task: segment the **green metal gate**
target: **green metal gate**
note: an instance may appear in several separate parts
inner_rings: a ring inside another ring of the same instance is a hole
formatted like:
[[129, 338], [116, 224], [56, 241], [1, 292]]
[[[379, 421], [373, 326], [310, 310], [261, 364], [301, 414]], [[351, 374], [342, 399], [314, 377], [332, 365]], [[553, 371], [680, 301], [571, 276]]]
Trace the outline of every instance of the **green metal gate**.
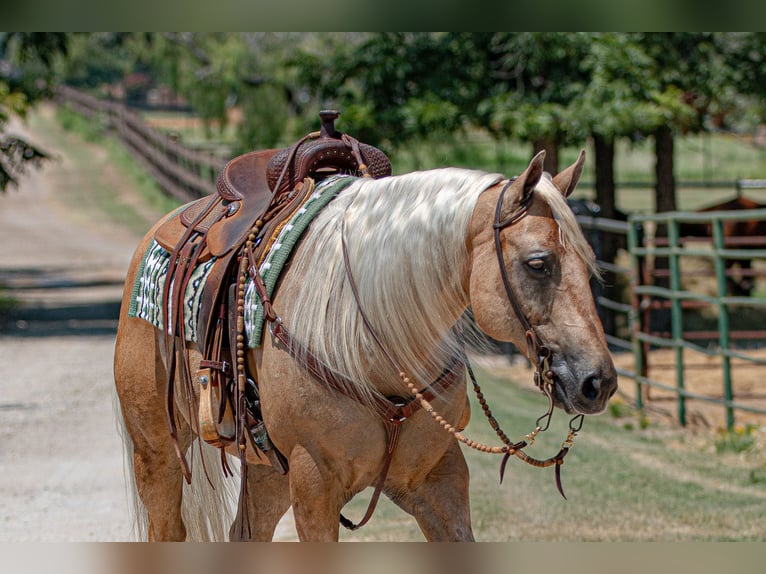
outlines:
[[[744, 335], [732, 331], [732, 317], [759, 317], [760, 325], [743, 334], [751, 339], [750, 345], [766, 346], [766, 280], [758, 280], [756, 290], [749, 296], [735, 296], [727, 293], [727, 280], [734, 272], [727, 268], [726, 261], [766, 260], [766, 237], [735, 238], [725, 232], [730, 222], [753, 221], [766, 222], [766, 209], [708, 212], [703, 213], [671, 212], [648, 215], [631, 215], [628, 221], [628, 247], [631, 263], [631, 301], [629, 319], [631, 341], [634, 358], [634, 373], [621, 373], [633, 377], [636, 385], [636, 407], [643, 408], [645, 392], [651, 387], [673, 392], [677, 397], [677, 416], [681, 425], [687, 424], [687, 401], [694, 399], [719, 404], [725, 409], [726, 426], [730, 429], [735, 425], [735, 410], [766, 414], [766, 406], [737, 400], [731, 362], [736, 359], [759, 369], [766, 366], [766, 355], [757, 356], [743, 347], [742, 338], [738, 336], [736, 346], [733, 335]], [[684, 350], [720, 358], [722, 389], [719, 397], [702, 394], [687, 389], [688, 369], [684, 361]], [[712, 310], [716, 318], [717, 334], [702, 345], [685, 328], [685, 310], [703, 307]], [[690, 258], [712, 262], [714, 285], [713, 294], [687, 289], [685, 283], [684, 261]], [[675, 385], [663, 383], [646, 376], [650, 349], [671, 349], [674, 355]], [[690, 241], [681, 235], [684, 224], [706, 224], [711, 232], [708, 240]], [[664, 333], [657, 333], [652, 324], [652, 314], [661, 316], [669, 327]], [[655, 265], [661, 259], [666, 259], [667, 267]], [[653, 232], [664, 225], [666, 233], [658, 234]], [[760, 391], [766, 399], [766, 379]], [[761, 371], [766, 377], [766, 367]]]

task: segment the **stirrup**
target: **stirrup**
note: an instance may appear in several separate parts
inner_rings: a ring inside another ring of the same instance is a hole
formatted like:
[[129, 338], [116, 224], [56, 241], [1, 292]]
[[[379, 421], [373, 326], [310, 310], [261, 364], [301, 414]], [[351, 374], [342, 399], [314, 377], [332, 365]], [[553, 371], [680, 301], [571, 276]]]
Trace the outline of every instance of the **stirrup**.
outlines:
[[[229, 400], [220, 394], [225, 392], [214, 379], [210, 368], [202, 368], [197, 371], [197, 377], [200, 387], [199, 420], [200, 436], [208, 443], [218, 448], [222, 448], [233, 442], [236, 437], [236, 427], [234, 414]], [[223, 416], [219, 418], [222, 400], [225, 404]], [[216, 389], [218, 394], [216, 397]]]

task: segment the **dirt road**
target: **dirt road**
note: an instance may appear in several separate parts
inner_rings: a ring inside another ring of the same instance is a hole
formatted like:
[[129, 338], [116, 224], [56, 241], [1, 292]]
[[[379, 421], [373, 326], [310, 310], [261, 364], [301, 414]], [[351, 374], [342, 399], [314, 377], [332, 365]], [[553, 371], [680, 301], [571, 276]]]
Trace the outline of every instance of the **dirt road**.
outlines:
[[122, 449], [113, 419], [111, 362], [123, 275], [138, 238], [123, 229], [81, 218], [84, 210], [68, 201], [70, 193], [80, 185], [66, 149], [54, 148], [44, 134], [23, 129], [28, 137], [56, 155], [57, 159], [22, 179], [20, 186], [0, 196], [0, 282], [20, 305], [0, 327], [0, 359], [4, 372], [0, 402], [0, 541], [128, 541], [130, 534], [122, 468]]

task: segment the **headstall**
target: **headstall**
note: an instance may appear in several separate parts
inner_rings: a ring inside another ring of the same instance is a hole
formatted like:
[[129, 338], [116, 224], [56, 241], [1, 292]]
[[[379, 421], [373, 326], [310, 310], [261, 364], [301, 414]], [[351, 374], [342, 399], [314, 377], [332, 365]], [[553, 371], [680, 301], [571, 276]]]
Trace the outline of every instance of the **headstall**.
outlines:
[[344, 262], [351, 287], [364, 323], [376, 344], [396, 370], [405, 385], [424, 410], [439, 424], [456, 439], [470, 448], [484, 452], [504, 455], [500, 469], [500, 481], [502, 482], [508, 459], [513, 455], [530, 465], [540, 468], [555, 465], [555, 478], [558, 491], [566, 499], [561, 482], [560, 469], [576, 435], [582, 428], [585, 415], [579, 414], [570, 420], [568, 433], [558, 453], [551, 457], [543, 460], [529, 456], [523, 449], [533, 444], [537, 435], [549, 428], [554, 409], [553, 392], [554, 387], [553, 374], [550, 369], [551, 351], [544, 345], [522, 311], [511, 285], [505, 265], [500, 234], [502, 230], [520, 221], [527, 213], [533, 197], [532, 192], [524, 197], [518, 210], [505, 219], [501, 219], [503, 201], [507, 190], [517, 178], [508, 181], [502, 189], [497, 202], [493, 224], [495, 245], [500, 271], [506, 294], [516, 316], [525, 332], [528, 359], [534, 364], [534, 383], [548, 399], [548, 409], [536, 420], [535, 429], [525, 436], [523, 440], [514, 443], [508, 437], [492, 414], [465, 353], [461, 359], [467, 369], [474, 391], [485, 416], [504, 446], [490, 446], [470, 439], [443, 418], [432, 406], [429, 399], [421, 393], [383, 344], [369, 320], [362, 306], [351, 269], [346, 241], [344, 220], [341, 234]]

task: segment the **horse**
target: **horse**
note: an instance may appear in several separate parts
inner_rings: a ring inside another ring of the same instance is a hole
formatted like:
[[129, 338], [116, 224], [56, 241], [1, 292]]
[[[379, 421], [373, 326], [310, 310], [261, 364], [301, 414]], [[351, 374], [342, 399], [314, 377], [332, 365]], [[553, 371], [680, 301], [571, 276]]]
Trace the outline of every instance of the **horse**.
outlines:
[[[759, 249], [766, 248], [766, 220], [724, 221], [722, 227], [725, 247], [736, 249], [744, 248]], [[747, 258], [725, 258], [727, 290], [731, 295], [749, 297], [755, 285], [754, 279], [752, 275], [752, 260]], [[766, 205], [760, 204], [749, 198], [738, 195], [736, 198], [697, 209], [694, 213], [704, 213], [724, 211], [763, 209]], [[679, 235], [684, 238], [706, 238], [710, 241], [712, 234], [712, 223], [684, 222], [679, 225]], [[736, 274], [736, 267], [739, 267], [739, 279]]]
[[[374, 486], [415, 519], [427, 541], [474, 540], [469, 507], [469, 472], [460, 444], [476, 445], [461, 435], [470, 420], [462, 319], [469, 308], [477, 329], [495, 340], [513, 342], [538, 364], [551, 406], [575, 416], [602, 413], [617, 387], [617, 376], [587, 283], [597, 270], [594, 256], [566, 203], [582, 172], [584, 156], [554, 177], [544, 172], [542, 151], [517, 178], [451, 167], [376, 179], [357, 178], [334, 198], [309, 225], [294, 252], [271, 302], [280, 322], [311, 356], [354, 388], [343, 393], [321, 382], [301, 358], [267, 330], [259, 347], [246, 349], [244, 359], [258, 382], [263, 419], [271, 441], [285, 457], [289, 469], [285, 475], [247, 449], [246, 499], [240, 498], [239, 515], [247, 514], [249, 529], [229, 528], [229, 539], [271, 540], [281, 516], [291, 507], [300, 541], [338, 541], [341, 508], [365, 487]], [[168, 434], [163, 331], [127, 312], [130, 290], [158, 222], [139, 245], [128, 270], [114, 356], [115, 385], [130, 470], [126, 479], [137, 494], [136, 517], [141, 535], [155, 541], [179, 541], [196, 536], [225, 537], [229, 516], [221, 519], [221, 501], [206, 503], [197, 488], [224, 499], [223, 465], [204, 462], [195, 466], [192, 488], [185, 488], [178, 456]], [[399, 442], [390, 441], [391, 424], [374, 407], [387, 397], [418, 397], [406, 420], [394, 421]], [[196, 451], [194, 412], [177, 392], [177, 441], [181, 451]], [[186, 346], [193, 368], [202, 358], [190, 342]], [[200, 516], [181, 510], [196, 500]], [[447, 370], [452, 384], [434, 385]], [[241, 456], [237, 443], [226, 447], [230, 455]], [[421, 389], [438, 387], [427, 401]], [[513, 453], [515, 449], [494, 447], [490, 452]]]

